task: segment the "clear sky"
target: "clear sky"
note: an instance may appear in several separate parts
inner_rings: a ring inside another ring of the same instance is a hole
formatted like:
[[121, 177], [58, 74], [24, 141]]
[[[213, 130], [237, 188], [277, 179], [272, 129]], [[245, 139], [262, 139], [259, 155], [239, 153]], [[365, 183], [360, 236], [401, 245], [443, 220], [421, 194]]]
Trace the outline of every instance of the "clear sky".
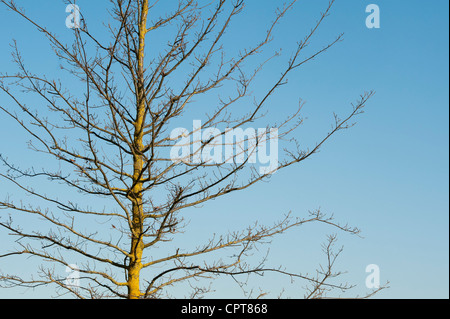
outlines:
[[[381, 282], [390, 281], [390, 288], [377, 295], [382, 298], [449, 298], [449, 170], [449, 96], [448, 57], [449, 3], [445, 0], [424, 1], [414, 0], [337, 0], [331, 14], [311, 44], [318, 49], [343, 31], [345, 40], [289, 77], [289, 83], [271, 100], [271, 106], [283, 115], [301, 98], [305, 101], [304, 114], [308, 119], [298, 134], [299, 141], [309, 145], [326, 133], [333, 121], [332, 112], [345, 115], [350, 109], [350, 103], [366, 90], [377, 91], [356, 126], [333, 137], [320, 152], [302, 164], [277, 173], [269, 181], [244, 192], [210, 203], [192, 213], [191, 234], [197, 234], [208, 228], [226, 231], [226, 227], [242, 222], [242, 228], [256, 219], [268, 222], [278, 220], [282, 214], [291, 211], [298, 216], [306, 216], [307, 212], [319, 207], [326, 212], [334, 213], [336, 220], [361, 228], [363, 238], [340, 234], [338, 243], [345, 246], [338, 267], [349, 272], [343, 279], [358, 286], [352, 292], [360, 295], [368, 292], [365, 283], [367, 264], [377, 264], [381, 271]], [[54, 58], [48, 54], [45, 39], [27, 24], [0, 5], [0, 72], [13, 71], [9, 45], [15, 37], [29, 67], [37, 73], [54, 68]], [[316, 264], [324, 261], [319, 246], [333, 229], [315, 226], [296, 229], [276, 239], [271, 245], [270, 263], [285, 266], [287, 270], [312, 272]], [[328, 1], [318, 0], [305, 0], [299, 2], [277, 29], [277, 43], [287, 55], [295, 42], [302, 39]], [[20, 1], [30, 14], [46, 24], [64, 39], [69, 39], [71, 32], [65, 27], [66, 11], [63, 2], [47, 0], [43, 1]], [[270, 20], [275, 1], [267, 0], [249, 1], [247, 14], [231, 44], [235, 48], [256, 36], [259, 26]], [[18, 127], [0, 113], [0, 153], [13, 158], [25, 157], [24, 164], [32, 159], [23, 142], [27, 140]], [[272, 290], [275, 295], [285, 286], [285, 296], [301, 297], [304, 283], [267, 276], [260, 280], [261, 285]], [[90, 24], [99, 23], [106, 14], [103, 0], [77, 2]], [[366, 27], [366, 5], [377, 4], [381, 11], [381, 28], [372, 30]], [[35, 297], [38, 293], [2, 289], [0, 297]], [[219, 282], [215, 296], [231, 297], [235, 290], [229, 284]], [[4, 260], [0, 260], [0, 270], [20, 266]], [[4, 197], [11, 187], [0, 181], [0, 196]], [[281, 60], [270, 66], [269, 71], [278, 72]], [[0, 95], [0, 105], [10, 103], [4, 95]], [[32, 266], [21, 265], [21, 270], [33, 272]], [[9, 249], [2, 240], [0, 254]], [[5, 232], [0, 230], [0, 239], [6, 239]]]

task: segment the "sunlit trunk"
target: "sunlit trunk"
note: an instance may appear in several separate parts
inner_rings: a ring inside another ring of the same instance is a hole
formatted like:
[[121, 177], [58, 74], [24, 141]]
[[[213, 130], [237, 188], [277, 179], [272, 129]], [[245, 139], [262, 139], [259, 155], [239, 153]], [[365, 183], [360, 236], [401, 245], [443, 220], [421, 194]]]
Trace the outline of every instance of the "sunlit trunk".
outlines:
[[141, 297], [140, 284], [140, 272], [142, 268], [143, 240], [143, 226], [144, 218], [142, 202], [142, 172], [144, 164], [144, 158], [142, 153], [143, 147], [143, 133], [145, 114], [144, 70], [145, 42], [145, 38], [147, 30], [148, 0], [142, 0], [141, 13], [139, 23], [139, 44], [137, 73], [136, 111], [136, 120], [134, 126], [134, 146], [133, 165], [134, 169], [133, 176], [133, 187], [131, 193], [131, 197], [133, 209], [131, 252], [131, 256], [128, 272], [128, 299], [137, 299]]

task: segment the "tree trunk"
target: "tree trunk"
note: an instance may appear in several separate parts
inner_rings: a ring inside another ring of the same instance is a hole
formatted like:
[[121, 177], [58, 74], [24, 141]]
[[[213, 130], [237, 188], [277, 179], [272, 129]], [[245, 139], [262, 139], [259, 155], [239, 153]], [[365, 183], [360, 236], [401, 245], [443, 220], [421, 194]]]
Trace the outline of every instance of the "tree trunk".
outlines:
[[142, 172], [144, 164], [143, 149], [143, 133], [145, 122], [145, 98], [144, 75], [145, 39], [147, 31], [148, 0], [142, 0], [141, 15], [139, 19], [139, 40], [138, 63], [136, 77], [137, 88], [136, 95], [136, 120], [134, 124], [134, 136], [133, 165], [134, 169], [133, 182], [134, 185], [131, 191], [132, 209], [133, 216], [131, 234], [132, 232], [131, 249], [131, 257], [128, 269], [128, 299], [138, 299], [141, 297], [140, 284], [140, 272], [142, 268], [142, 257], [144, 245], [143, 242], [143, 227], [144, 217], [142, 201]]
[[134, 219], [133, 220], [133, 228], [131, 246], [131, 253], [132, 257], [130, 261], [128, 272], [128, 299], [139, 299], [141, 295], [140, 288], [140, 273], [142, 266], [143, 242], [142, 237], [143, 229], [142, 216], [143, 218], [142, 209], [142, 200], [138, 199], [134, 205], [133, 210]]

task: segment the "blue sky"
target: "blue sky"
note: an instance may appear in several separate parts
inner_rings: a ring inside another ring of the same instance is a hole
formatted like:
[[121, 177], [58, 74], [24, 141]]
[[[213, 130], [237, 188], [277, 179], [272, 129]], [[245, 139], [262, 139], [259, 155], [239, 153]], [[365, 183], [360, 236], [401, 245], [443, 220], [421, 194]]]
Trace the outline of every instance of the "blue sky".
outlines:
[[[206, 229], [226, 230], [242, 222], [242, 228], [256, 220], [268, 222], [278, 220], [282, 214], [291, 211], [299, 217], [319, 207], [326, 212], [334, 213], [336, 220], [361, 228], [363, 238], [341, 234], [338, 242], [345, 247], [338, 266], [347, 272], [344, 280], [357, 285], [352, 293], [361, 295], [368, 292], [365, 283], [367, 264], [377, 264], [380, 268], [382, 282], [390, 281], [390, 288], [377, 295], [382, 298], [448, 298], [449, 279], [448, 214], [449, 209], [448, 90], [448, 1], [337, 0], [331, 14], [312, 42], [313, 47], [320, 48], [340, 33], [344, 33], [344, 41], [289, 77], [289, 85], [282, 88], [271, 101], [271, 108], [280, 114], [287, 114], [301, 97], [305, 101], [304, 114], [308, 119], [298, 133], [299, 141], [309, 146], [326, 133], [333, 121], [332, 113], [345, 114], [350, 110], [350, 103], [366, 90], [376, 91], [356, 126], [333, 137], [319, 153], [300, 165], [276, 173], [268, 182], [227, 198], [215, 201], [189, 213], [192, 219], [187, 235], [192, 234], [192, 242]], [[8, 44], [16, 37], [28, 66], [37, 72], [51, 71], [55, 64], [42, 37], [27, 24], [0, 6], [0, 71], [13, 71]], [[276, 239], [271, 245], [270, 263], [283, 265], [289, 270], [312, 272], [317, 263], [323, 261], [319, 246], [332, 229], [312, 226], [294, 230]], [[277, 29], [275, 46], [283, 47], [284, 59], [297, 40], [302, 39], [328, 1], [309, 0], [299, 2]], [[237, 27], [242, 32], [230, 33], [232, 50], [257, 36], [259, 28], [271, 19], [274, 0], [249, 1], [247, 14]], [[31, 15], [44, 22], [64, 39], [70, 39], [70, 32], [65, 26], [65, 4], [46, 0], [42, 1], [20, 1]], [[27, 139], [19, 128], [1, 114], [0, 119], [0, 153], [16, 159], [27, 155], [26, 165], [30, 158], [23, 143]], [[277, 277], [269, 276], [254, 281], [275, 293], [285, 286], [286, 296], [301, 297], [304, 283], [284, 281]], [[106, 14], [102, 0], [93, 1], [79, 0], [78, 4], [89, 22], [96, 26]], [[381, 9], [381, 29], [367, 29], [365, 6], [376, 3]], [[236, 289], [225, 282], [218, 282], [215, 297], [232, 297]], [[39, 293], [0, 290], [0, 297], [20, 297], [35, 296]], [[270, 65], [267, 75], [276, 74], [285, 59]], [[0, 269], [20, 266], [0, 259]], [[1, 196], [11, 189], [3, 181], [0, 185]], [[10, 103], [0, 94], [0, 104]], [[10, 249], [1, 244], [1, 252]], [[25, 272], [34, 270], [21, 265]]]

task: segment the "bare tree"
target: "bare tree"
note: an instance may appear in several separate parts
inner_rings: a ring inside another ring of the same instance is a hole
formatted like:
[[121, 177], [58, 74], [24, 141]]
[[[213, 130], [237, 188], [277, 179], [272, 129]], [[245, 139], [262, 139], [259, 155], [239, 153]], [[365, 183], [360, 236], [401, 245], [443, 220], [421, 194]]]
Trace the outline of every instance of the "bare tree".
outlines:
[[[51, 264], [73, 267], [66, 259], [67, 254], [77, 254], [81, 286], [71, 285], [51, 267], [41, 267], [38, 276], [26, 279], [16, 275], [1, 274], [2, 286], [34, 287], [52, 284], [80, 298], [159, 298], [167, 296], [170, 287], [183, 282], [191, 284], [193, 297], [199, 297], [209, 291], [196, 285], [196, 280], [229, 277], [240, 283], [248, 275], [271, 272], [305, 280], [311, 285], [305, 297], [319, 299], [331, 290], [346, 291], [351, 285], [330, 283], [330, 279], [341, 275], [331, 269], [338, 254], [331, 250], [336, 238], [331, 236], [324, 249], [328, 262], [314, 277], [266, 266], [265, 259], [257, 265], [245, 262], [252, 248], [294, 227], [313, 222], [323, 223], [345, 232], [357, 234], [358, 229], [340, 225], [320, 211], [311, 212], [307, 218], [295, 218], [288, 214], [270, 226], [256, 224], [241, 231], [215, 237], [194, 249], [173, 248], [168, 243], [183, 233], [185, 209], [247, 188], [268, 178], [273, 172], [303, 161], [315, 153], [334, 134], [353, 125], [352, 118], [361, 113], [372, 92], [364, 93], [345, 117], [335, 116], [334, 126], [314, 147], [304, 150], [299, 148], [294, 133], [301, 123], [301, 102], [282, 123], [265, 123], [267, 129], [254, 136], [254, 144], [246, 137], [223, 162], [213, 162], [200, 156], [225, 137], [227, 130], [217, 133], [216, 128], [239, 129], [263, 119], [270, 98], [286, 81], [289, 74], [341, 41], [342, 35], [306, 57], [303, 53], [332, 8], [332, 1], [292, 54], [278, 78], [271, 79], [272, 84], [262, 96], [252, 93], [251, 88], [264, 66], [279, 53], [266, 57], [263, 51], [272, 40], [277, 26], [297, 1], [292, 0], [275, 11], [273, 20], [255, 44], [229, 58], [223, 41], [224, 35], [236, 17], [245, 13], [245, 0], [215, 0], [207, 3], [190, 0], [181, 0], [173, 11], [158, 17], [151, 13], [159, 7], [158, 1], [142, 0], [110, 0], [112, 22], [107, 24], [108, 38], [91, 33], [85, 18], [73, 32], [73, 43], [65, 44], [52, 32], [32, 18], [12, 0], [0, 0], [6, 8], [17, 14], [46, 37], [70, 82], [35, 74], [27, 67], [17, 45], [13, 42], [13, 55], [18, 73], [0, 73], [0, 88], [11, 100], [1, 102], [0, 109], [31, 135], [30, 149], [48, 156], [60, 169], [23, 169], [2, 155], [1, 160], [5, 168], [0, 177], [28, 195], [31, 203], [18, 202], [9, 196], [0, 202], [0, 207], [11, 216], [1, 215], [0, 226], [17, 238], [15, 250], [3, 253], [2, 258], [19, 255], [36, 257]], [[195, 99], [206, 95], [218, 97], [219, 104], [202, 119], [202, 129], [212, 132], [206, 140], [195, 131], [175, 136], [170, 132], [178, 120], [196, 118], [188, 111], [196, 107]], [[258, 146], [274, 138], [287, 144], [275, 168], [257, 171], [249, 159]], [[29, 182], [45, 178], [87, 196], [89, 205], [31, 186]], [[16, 88], [40, 98], [47, 107], [47, 113], [27, 105]], [[23, 228], [13, 221], [17, 213], [39, 220], [39, 230]], [[165, 29], [167, 46], [155, 47], [150, 39], [151, 33]], [[184, 140], [194, 152], [174, 158], [168, 155]], [[206, 258], [214, 253], [230, 249], [236, 251], [232, 258]], [[239, 102], [251, 96], [254, 104], [239, 113]], [[75, 81], [84, 87], [84, 94], [72, 94], [68, 87], [74, 86]], [[87, 232], [86, 223], [96, 225], [97, 231]], [[252, 69], [246, 65], [247, 61], [261, 63]], [[93, 203], [105, 203], [104, 208], [92, 208]], [[155, 250], [163, 251], [163, 258], [154, 254]], [[151, 269], [150, 275], [143, 275], [145, 269]], [[242, 161], [242, 154], [250, 155]]]

